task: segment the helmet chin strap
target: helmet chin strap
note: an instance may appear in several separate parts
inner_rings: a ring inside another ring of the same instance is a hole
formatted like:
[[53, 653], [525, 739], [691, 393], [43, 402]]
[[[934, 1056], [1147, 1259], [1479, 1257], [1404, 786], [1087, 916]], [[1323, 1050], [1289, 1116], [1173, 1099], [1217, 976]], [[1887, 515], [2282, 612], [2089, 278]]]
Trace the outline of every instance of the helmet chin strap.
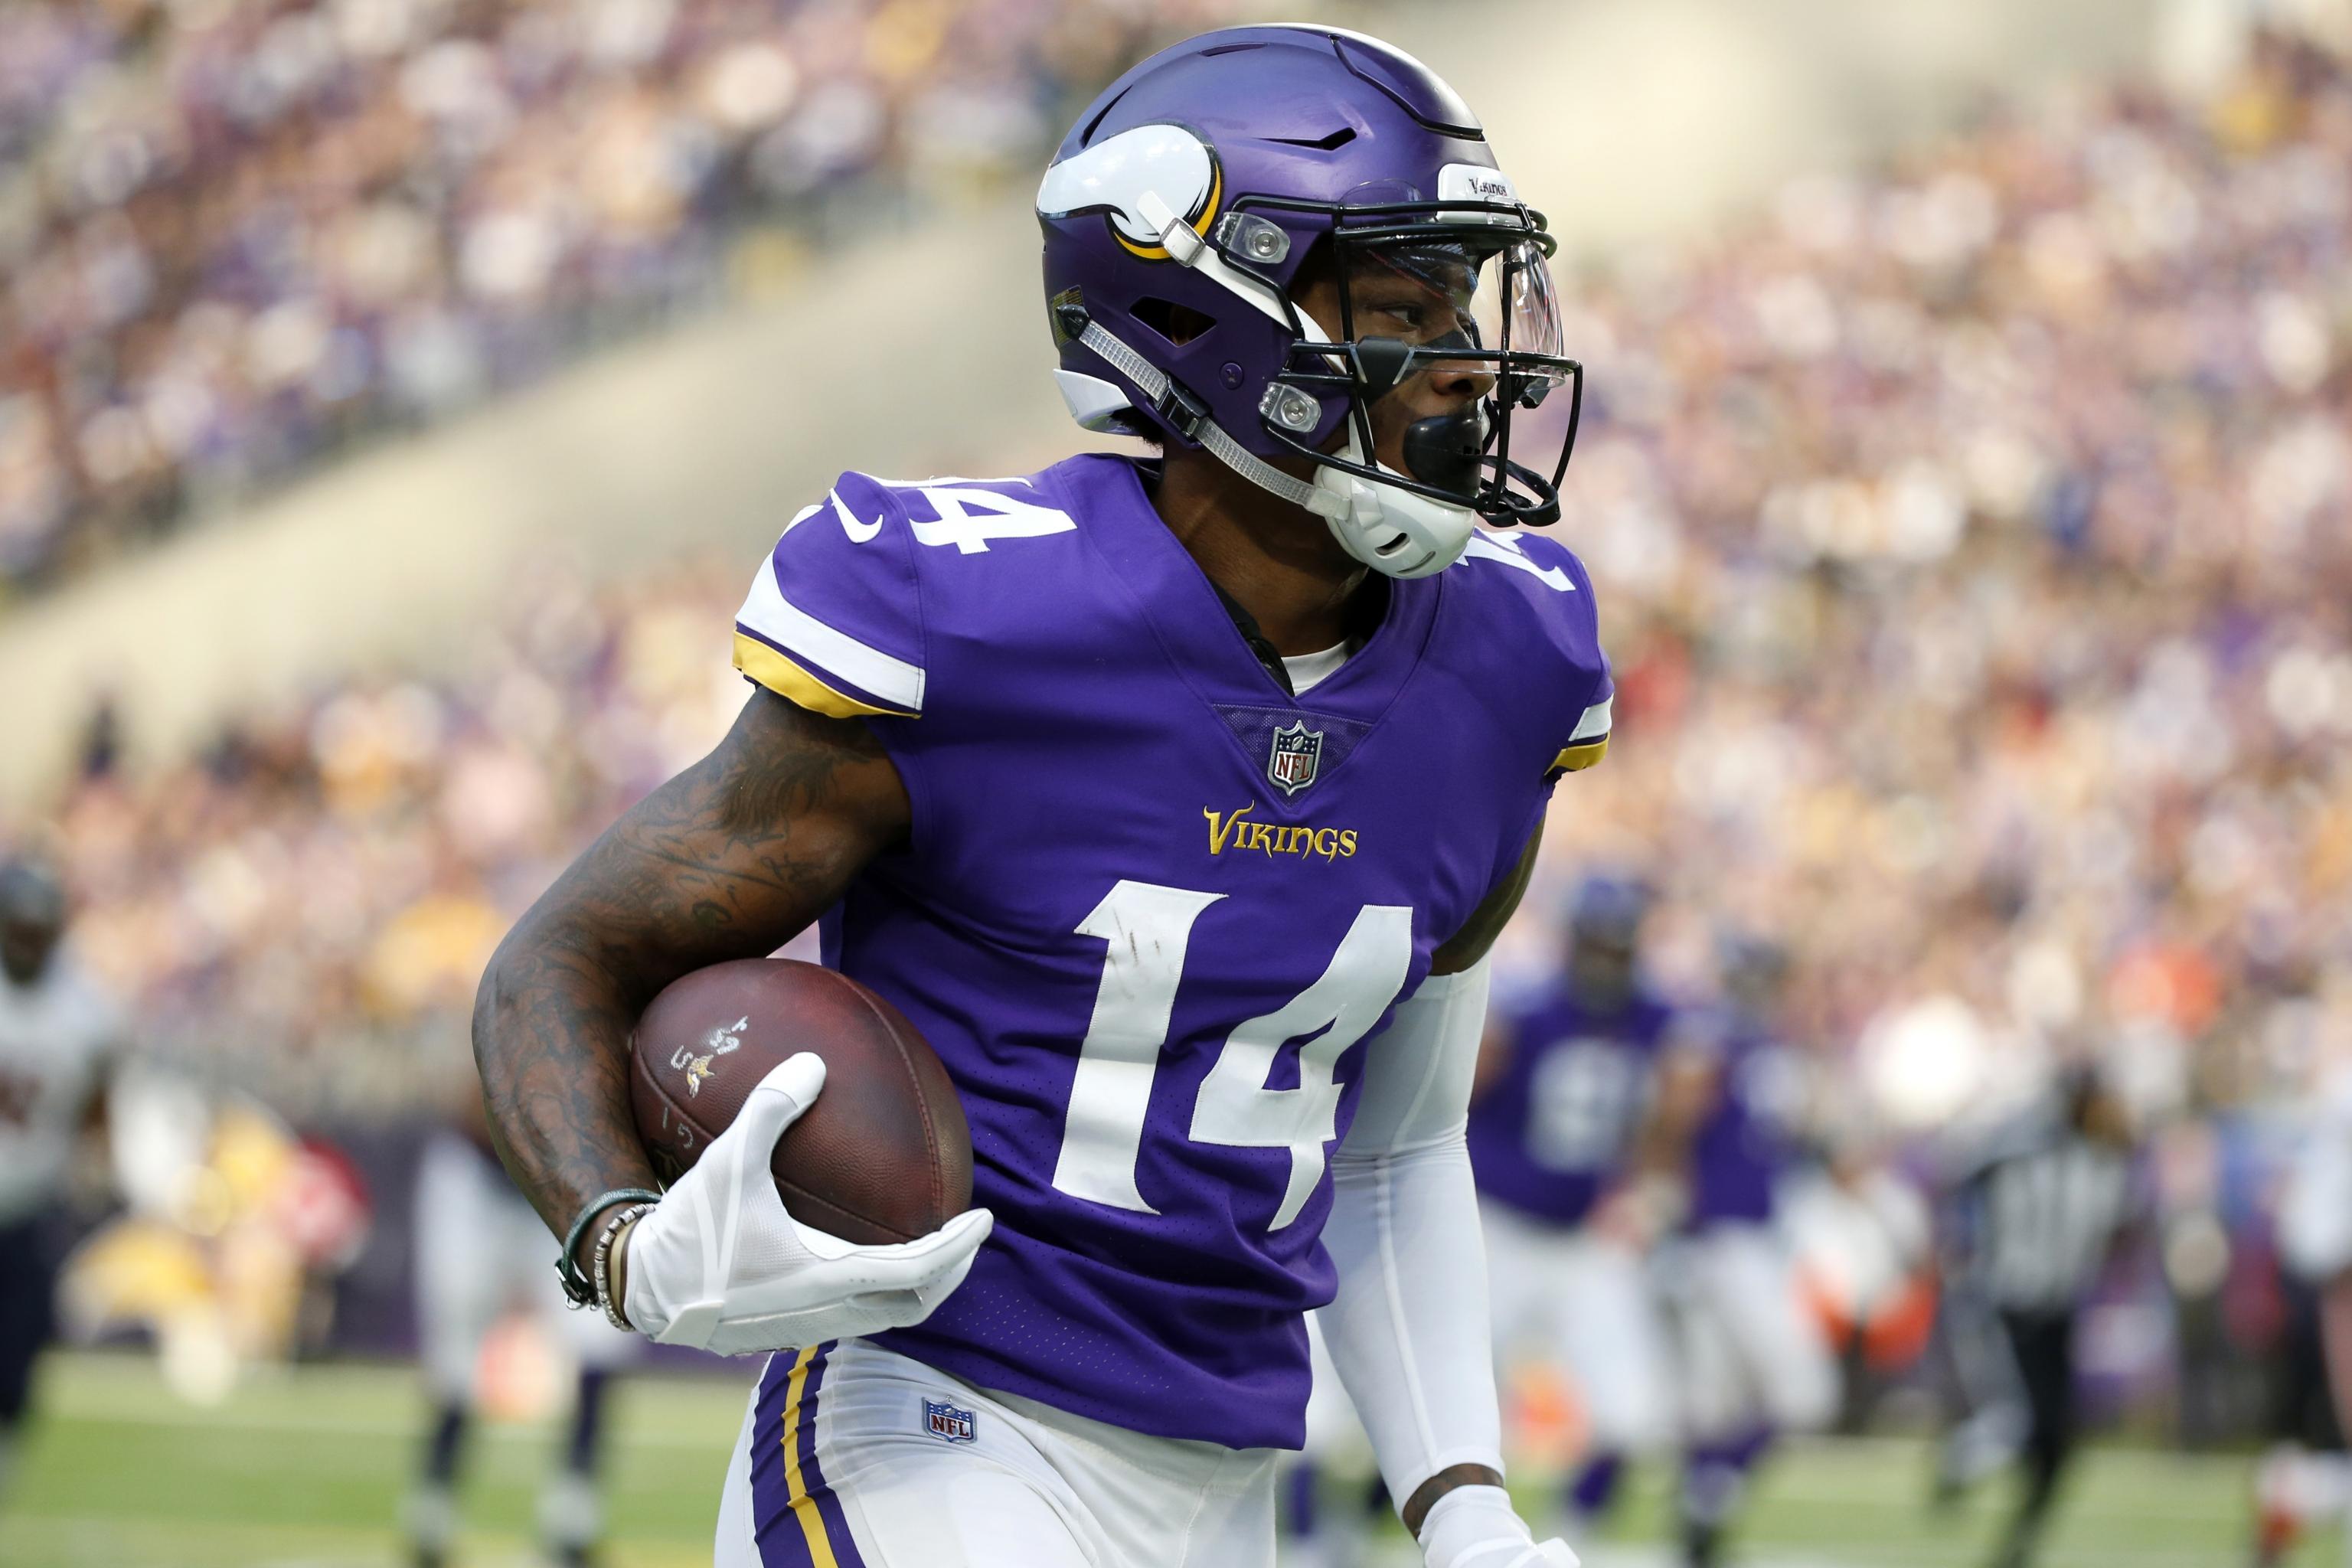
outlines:
[[[1318, 486], [1287, 474], [1244, 448], [1212, 419], [1202, 416], [1185, 433], [1246, 480], [1292, 503], [1328, 517], [1344, 502], [1318, 492]], [[1170, 376], [1090, 318], [1077, 340], [1131, 381], [1155, 406], [1174, 410]]]
[[[1335, 538], [1351, 557], [1389, 576], [1409, 578], [1435, 574], [1458, 558], [1472, 537], [1475, 517], [1468, 506], [1451, 506], [1402, 488], [1370, 482], [1328, 465], [1318, 465], [1312, 483], [1287, 474], [1247, 449], [1203, 413], [1184, 432], [1249, 483], [1325, 519]], [[1095, 321], [1089, 319], [1077, 340], [1133, 383], [1150, 402], [1183, 427], [1182, 409], [1171, 377]], [[1368, 462], [1353, 429], [1340, 456], [1351, 462]], [[1382, 472], [1393, 471], [1370, 459]]]

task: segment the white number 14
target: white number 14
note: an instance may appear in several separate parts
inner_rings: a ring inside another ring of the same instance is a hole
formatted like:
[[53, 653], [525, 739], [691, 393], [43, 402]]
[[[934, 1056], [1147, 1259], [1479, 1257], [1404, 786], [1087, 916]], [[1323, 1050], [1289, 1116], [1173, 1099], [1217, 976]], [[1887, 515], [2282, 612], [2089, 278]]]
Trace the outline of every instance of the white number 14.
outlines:
[[[1405, 982], [1412, 953], [1412, 910], [1406, 906], [1366, 905], [1360, 911], [1321, 976], [1287, 1004], [1234, 1027], [1196, 1096], [1189, 1132], [1192, 1142], [1234, 1147], [1288, 1148], [1288, 1184], [1268, 1228], [1280, 1229], [1295, 1220], [1319, 1183], [1341, 1093], [1331, 1074], [1339, 1058], [1369, 1031]], [[1121, 879], [1075, 930], [1107, 942], [1105, 969], [1073, 1083], [1065, 1136], [1052, 1183], [1056, 1189], [1097, 1203], [1142, 1213], [1158, 1213], [1137, 1189], [1137, 1163], [1160, 1053], [1165, 1045], [1193, 925], [1203, 911], [1227, 896]], [[1298, 1053], [1298, 1087], [1277, 1090], [1265, 1085], [1286, 1043], [1313, 1034]]]

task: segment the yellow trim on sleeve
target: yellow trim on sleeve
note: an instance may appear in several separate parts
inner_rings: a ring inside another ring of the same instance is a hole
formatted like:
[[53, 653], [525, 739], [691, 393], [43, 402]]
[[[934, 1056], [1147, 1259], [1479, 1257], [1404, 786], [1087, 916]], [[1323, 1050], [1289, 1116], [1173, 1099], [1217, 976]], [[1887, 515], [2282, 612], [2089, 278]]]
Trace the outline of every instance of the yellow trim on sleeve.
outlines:
[[914, 717], [919, 715], [903, 710], [868, 704], [837, 691], [765, 643], [740, 630], [734, 636], [734, 668], [760, 685], [805, 709], [836, 718], [867, 715]]
[[1603, 735], [1596, 740], [1570, 745], [1560, 752], [1548, 771], [1577, 772], [1589, 768], [1601, 761], [1608, 750], [1610, 737]]
[[800, 1351], [790, 1374], [782, 1437], [789, 1505], [799, 1524], [816, 1568], [838, 1568], [838, 1563], [815, 1500], [809, 1495], [802, 1474], [797, 1441], [802, 1415], [802, 1405], [807, 1373], [817, 1352], [817, 1346]]

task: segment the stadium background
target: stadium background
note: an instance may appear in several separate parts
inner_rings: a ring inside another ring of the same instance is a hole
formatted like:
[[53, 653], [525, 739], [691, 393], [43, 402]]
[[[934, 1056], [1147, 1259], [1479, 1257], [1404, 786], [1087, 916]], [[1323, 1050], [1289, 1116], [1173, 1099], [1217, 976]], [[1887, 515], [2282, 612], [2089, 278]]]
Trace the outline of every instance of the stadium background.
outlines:
[[[0, 11], [0, 838], [53, 852], [79, 900], [79, 951], [137, 1005], [145, 1127], [185, 1129], [194, 1105], [267, 1108], [216, 1128], [205, 1182], [159, 1153], [125, 1175], [142, 1212], [191, 1246], [120, 1264], [98, 1317], [163, 1320], [168, 1389], [137, 1360], [72, 1361], [54, 1381], [58, 1420], [0, 1527], [0, 1563], [385, 1562], [412, 1407], [386, 1361], [407, 1349], [406, 1168], [424, 1128], [469, 1090], [462, 1016], [488, 945], [574, 845], [714, 737], [737, 701], [725, 624], [754, 552], [835, 472], [1018, 472], [1076, 445], [1050, 386], [1026, 202], [1040, 155], [1077, 101], [1155, 40], [1262, 11], [1223, 0], [115, 1]], [[1593, 863], [1639, 869], [1667, 893], [1654, 957], [1666, 978], [1704, 985], [1707, 921], [1726, 912], [1795, 948], [1806, 1040], [1850, 1092], [1850, 1154], [1900, 1163], [1961, 1116], [2016, 1101], [2057, 1058], [2114, 1063], [2158, 1126], [2161, 1226], [2094, 1321], [2104, 1409], [2133, 1442], [2231, 1446], [2251, 1436], [2272, 1301], [2268, 1204], [2284, 1121], [2352, 1043], [2352, 655], [2347, 654], [2351, 17], [2331, 2], [1457, 0], [1318, 7], [1420, 53], [1479, 105], [1505, 162], [1566, 238], [1571, 336], [1596, 395], [1563, 525], [1596, 574], [1622, 694], [1619, 746], [1557, 814], [1538, 888], [1504, 951], [1506, 984], [1540, 972], [1566, 879]], [[735, 1395], [671, 1363], [624, 1426], [618, 1563], [691, 1562]], [[1884, 1500], [1918, 1487], [1901, 1443], [1872, 1438], [1791, 1466], [1758, 1530], [1804, 1562], [1958, 1562], [1966, 1549]], [[2246, 1464], [2147, 1454], [2094, 1466], [2074, 1562], [2209, 1562], [2242, 1531]], [[327, 1193], [270, 1247], [233, 1246], [287, 1132], [320, 1137], [354, 1163], [373, 1205], [363, 1240]], [[501, 1407], [525, 1420], [546, 1404], [542, 1352], [506, 1345]], [[528, 1444], [514, 1438], [487, 1484], [520, 1488]], [[288, 1378], [266, 1364], [294, 1349], [340, 1364]], [[1913, 1410], [1898, 1378], [1875, 1429], [1900, 1432]]]

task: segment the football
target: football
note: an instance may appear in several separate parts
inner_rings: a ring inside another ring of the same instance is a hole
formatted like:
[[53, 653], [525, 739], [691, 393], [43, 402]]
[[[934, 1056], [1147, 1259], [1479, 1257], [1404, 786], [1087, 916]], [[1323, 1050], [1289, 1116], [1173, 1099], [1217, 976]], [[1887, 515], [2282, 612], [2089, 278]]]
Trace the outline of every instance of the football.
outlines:
[[820, 1055], [828, 1069], [823, 1092], [777, 1143], [771, 1167], [788, 1213], [800, 1221], [856, 1244], [887, 1244], [927, 1235], [971, 1205], [971, 1152], [969, 1130], [956, 1089], [940, 1059], [904, 1016], [885, 999], [836, 971], [786, 959], [754, 959], [720, 963], [685, 975], [658, 993], [632, 1037], [632, 1099], [636, 1129], [665, 1186], [676, 1181], [739, 1113], [747, 1097], [771, 1069], [803, 1050]]

